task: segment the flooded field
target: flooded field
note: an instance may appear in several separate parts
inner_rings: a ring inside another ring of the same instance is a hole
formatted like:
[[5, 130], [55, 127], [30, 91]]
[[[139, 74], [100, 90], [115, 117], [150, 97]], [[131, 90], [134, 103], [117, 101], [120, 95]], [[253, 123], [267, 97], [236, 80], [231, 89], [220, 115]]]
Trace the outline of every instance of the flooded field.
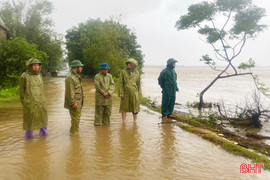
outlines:
[[[114, 100], [111, 125], [104, 127], [96, 127], [93, 125], [94, 121], [94, 87], [92, 79], [83, 79], [85, 98], [85, 104], [83, 108], [80, 126], [80, 135], [72, 137], [69, 136], [70, 119], [68, 110], [63, 108], [64, 94], [64, 78], [51, 78], [45, 85], [46, 98], [48, 103], [48, 114], [49, 120], [48, 131], [49, 135], [46, 137], [38, 137], [38, 130], [34, 131], [34, 139], [30, 140], [25, 140], [22, 128], [22, 108], [20, 103], [16, 102], [0, 107], [0, 179], [97, 179], [253, 179], [269, 179], [270, 175], [270, 171], [264, 171], [260, 174], [240, 174], [240, 165], [243, 163], [252, 163], [244, 158], [232, 155], [226, 152], [219, 147], [193, 134], [184, 131], [180, 128], [171, 124], [157, 125], [160, 121], [160, 114], [149, 111], [144, 106], [139, 114], [137, 123], [133, 123], [131, 114], [128, 115], [128, 123], [122, 124], [121, 116], [118, 112], [119, 104], [119, 98], [115, 95]], [[147, 94], [152, 94], [152, 97], [159, 96], [155, 87], [150, 88], [147, 82], [153, 80], [143, 77], [143, 91]], [[180, 87], [180, 95], [183, 91], [184, 83]]]

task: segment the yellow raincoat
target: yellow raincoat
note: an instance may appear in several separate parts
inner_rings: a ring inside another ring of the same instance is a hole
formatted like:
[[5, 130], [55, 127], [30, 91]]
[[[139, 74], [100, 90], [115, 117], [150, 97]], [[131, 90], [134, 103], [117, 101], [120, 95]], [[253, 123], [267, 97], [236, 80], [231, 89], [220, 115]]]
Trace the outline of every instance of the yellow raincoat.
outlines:
[[43, 80], [40, 74], [41, 66], [38, 72], [32, 70], [31, 65], [32, 64], [36, 63], [40, 63], [37, 59], [31, 58], [26, 63], [27, 71], [22, 74], [20, 80], [20, 98], [23, 108], [23, 129], [25, 130], [32, 131], [36, 129], [42, 128], [46, 128], [48, 123], [47, 112], [46, 102], [44, 94], [43, 81]]
[[140, 102], [141, 90], [140, 75], [137, 69], [138, 63], [135, 59], [130, 59], [126, 62], [128, 63], [129, 61], [132, 65], [132, 69], [127, 68], [121, 71], [119, 79], [119, 96], [121, 97], [120, 108], [119, 112], [122, 113], [127, 112], [138, 113], [140, 110]]

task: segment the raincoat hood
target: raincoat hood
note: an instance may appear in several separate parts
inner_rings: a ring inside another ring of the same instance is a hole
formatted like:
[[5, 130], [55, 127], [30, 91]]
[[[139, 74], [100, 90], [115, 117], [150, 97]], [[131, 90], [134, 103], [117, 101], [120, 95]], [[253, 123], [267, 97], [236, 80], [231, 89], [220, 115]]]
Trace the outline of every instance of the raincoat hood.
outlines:
[[171, 58], [167, 60], [167, 65], [178, 62], [178, 61], [172, 58]]
[[[25, 64], [26, 66], [26, 68], [29, 72], [37, 74], [41, 71], [42, 63], [36, 58], [32, 58], [28, 60], [27, 60]], [[39, 64], [40, 66], [39, 70], [37, 71], [39, 72], [33, 71], [31, 65], [33, 64]]]
[[127, 60], [126, 63], [127, 65], [127, 63], [131, 63], [132, 65], [132, 69], [136, 69], [138, 67], [138, 63], [135, 59], [131, 58]]

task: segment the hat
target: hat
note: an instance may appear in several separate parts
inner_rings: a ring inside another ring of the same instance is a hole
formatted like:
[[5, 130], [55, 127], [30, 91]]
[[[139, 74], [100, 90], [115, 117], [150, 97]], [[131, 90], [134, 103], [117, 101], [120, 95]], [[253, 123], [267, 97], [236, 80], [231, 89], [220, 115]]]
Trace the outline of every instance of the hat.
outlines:
[[109, 63], [104, 63], [106, 62], [102, 63], [101, 64], [99, 68], [100, 69], [109, 70], [110, 68], [108, 64]]
[[169, 64], [178, 62], [178, 61], [172, 58], [169, 58], [167, 61], [167, 65], [169, 65]]
[[83, 67], [84, 65], [80, 62], [82, 61], [77, 60], [73, 60], [70, 64], [71, 69], [72, 68], [77, 67]]
[[41, 65], [42, 63], [36, 58], [32, 58], [28, 60], [29, 64], [30, 65], [34, 64], [38, 64]]

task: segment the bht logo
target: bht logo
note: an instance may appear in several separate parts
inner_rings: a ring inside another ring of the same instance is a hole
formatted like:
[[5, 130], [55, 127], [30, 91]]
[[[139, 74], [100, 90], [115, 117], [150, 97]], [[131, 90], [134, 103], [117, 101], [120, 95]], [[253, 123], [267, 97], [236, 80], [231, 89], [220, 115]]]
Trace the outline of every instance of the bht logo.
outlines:
[[248, 173], [252, 173], [252, 170], [254, 174], [259, 173], [261, 173], [261, 167], [265, 166], [264, 165], [263, 163], [256, 163], [252, 166], [253, 165], [249, 164], [242, 163], [240, 166], [240, 173], [244, 174]]

